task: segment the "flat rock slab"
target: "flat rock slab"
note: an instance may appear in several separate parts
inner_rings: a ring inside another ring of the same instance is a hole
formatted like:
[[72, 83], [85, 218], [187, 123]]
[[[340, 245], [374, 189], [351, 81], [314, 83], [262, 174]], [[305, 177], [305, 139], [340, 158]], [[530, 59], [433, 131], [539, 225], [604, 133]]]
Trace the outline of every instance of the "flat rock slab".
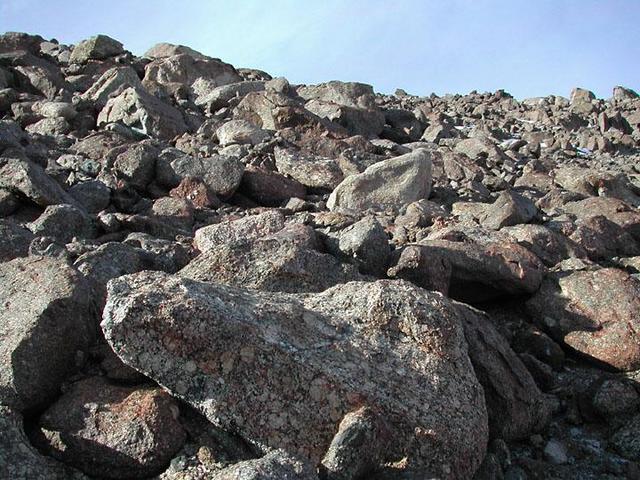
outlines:
[[406, 471], [436, 472], [443, 478], [471, 478], [485, 455], [488, 430], [484, 396], [468, 356], [458, 307], [440, 295], [428, 292], [403, 281], [352, 282], [334, 287], [320, 294], [297, 295], [260, 292], [194, 281], [160, 273], [143, 272], [111, 280], [102, 325], [107, 340], [124, 362], [146, 374], [201, 411], [213, 424], [237, 432], [255, 444], [284, 449], [318, 463], [327, 451], [343, 417], [365, 405], [373, 410], [385, 426], [376, 441], [385, 453], [383, 461], [402, 461]]

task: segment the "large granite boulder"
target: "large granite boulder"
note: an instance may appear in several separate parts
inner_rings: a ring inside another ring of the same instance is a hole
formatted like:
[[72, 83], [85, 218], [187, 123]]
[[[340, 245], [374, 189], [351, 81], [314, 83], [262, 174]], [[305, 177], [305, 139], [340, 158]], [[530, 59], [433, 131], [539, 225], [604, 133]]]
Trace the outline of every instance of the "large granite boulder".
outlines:
[[427, 292], [404, 281], [353, 282], [335, 287], [320, 294], [295, 295], [259, 292], [200, 282], [159, 273], [143, 272], [113, 280], [109, 285], [109, 294], [102, 325], [106, 338], [123, 361], [141, 371], [205, 414], [210, 420], [224, 428], [232, 429], [253, 442], [299, 454], [318, 464], [329, 447], [343, 417], [365, 405], [376, 413], [381, 432], [370, 447], [384, 451], [382, 462], [400, 462], [397, 467], [418, 475], [432, 472], [440, 478], [471, 478], [484, 457], [488, 433], [484, 396], [469, 360], [458, 307], [439, 295]]

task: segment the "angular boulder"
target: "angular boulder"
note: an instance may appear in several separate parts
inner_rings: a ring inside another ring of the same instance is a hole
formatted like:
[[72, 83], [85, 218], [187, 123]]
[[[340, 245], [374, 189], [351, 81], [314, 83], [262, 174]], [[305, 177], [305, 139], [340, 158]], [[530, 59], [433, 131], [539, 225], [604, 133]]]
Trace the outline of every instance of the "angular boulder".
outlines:
[[527, 308], [539, 326], [549, 332], [550, 336], [573, 350], [599, 364], [624, 371], [640, 369], [640, 342], [637, 335], [640, 330], [640, 281], [624, 271], [613, 268], [603, 268], [594, 270], [554, 272], [547, 275], [536, 295], [527, 302]]
[[64, 262], [47, 257], [27, 257], [0, 264], [0, 402], [21, 411], [41, 405], [56, 395], [62, 382], [75, 367], [78, 353], [86, 352], [97, 331], [97, 310], [93, 299], [94, 293], [82, 276]]
[[183, 117], [179, 110], [167, 103], [163, 102], [154, 96], [139, 88], [129, 87], [117, 96], [108, 100], [105, 106], [98, 115], [97, 122], [98, 127], [102, 127], [109, 123], [120, 122], [134, 129], [142, 134], [165, 140], [171, 140], [175, 137], [186, 132], [187, 128]]
[[262, 291], [278, 291], [294, 293], [322, 291], [337, 284], [363, 279], [354, 266], [341, 263], [331, 255], [321, 253], [302, 243], [309, 235], [303, 231], [296, 235], [287, 235], [287, 228], [277, 233], [254, 241], [222, 244], [208, 250], [193, 260], [179, 272], [180, 276], [197, 280], [255, 289]]
[[426, 199], [430, 195], [432, 178], [431, 174], [432, 166], [430, 153], [422, 148], [410, 153], [397, 157], [381, 161], [369, 167], [362, 173], [349, 176], [337, 186], [331, 194], [327, 203], [328, 208], [333, 211], [340, 210], [392, 209], [399, 209], [403, 206], [421, 199]]
[[487, 437], [487, 419], [482, 390], [473, 373], [457, 307], [438, 294], [432, 294], [403, 281], [353, 282], [330, 289], [320, 294], [298, 295], [257, 292], [149, 272], [144, 272], [112, 280], [102, 325], [106, 338], [123, 361], [146, 374], [195, 407], [221, 428], [231, 428], [251, 441], [302, 455], [317, 464], [324, 456], [345, 415], [367, 405], [389, 428], [375, 442], [383, 447], [385, 461], [402, 461], [402, 468], [418, 475], [432, 472], [444, 479], [471, 478], [485, 456]]
[[124, 52], [122, 43], [105, 35], [96, 35], [77, 44], [73, 49], [69, 61], [72, 63], [84, 63], [90, 60], [101, 60], [118, 55]]
[[88, 475], [114, 479], [147, 477], [161, 472], [182, 446], [186, 438], [185, 432], [178, 420], [179, 410], [178, 403], [160, 388], [142, 388], [111, 385], [101, 377], [92, 377], [75, 383], [50, 407], [40, 416], [35, 437], [36, 444], [51, 456], [77, 468]]

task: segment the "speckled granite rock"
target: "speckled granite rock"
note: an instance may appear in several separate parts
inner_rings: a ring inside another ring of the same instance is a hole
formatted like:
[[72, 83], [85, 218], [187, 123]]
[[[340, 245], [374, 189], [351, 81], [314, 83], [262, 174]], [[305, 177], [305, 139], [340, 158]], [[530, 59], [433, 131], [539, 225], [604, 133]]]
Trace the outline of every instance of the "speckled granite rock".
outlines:
[[388, 435], [375, 441], [385, 445], [385, 461], [403, 460], [403, 468], [417, 472], [436, 471], [444, 478], [469, 478], [483, 460], [487, 438], [487, 419], [482, 390], [475, 378], [468, 356], [457, 308], [440, 295], [427, 292], [403, 281], [354, 282], [335, 287], [320, 294], [301, 296], [255, 292], [146, 272], [119, 278], [109, 283], [109, 295], [102, 325], [105, 336], [120, 357], [202, 411], [212, 422], [235, 430], [254, 442], [286, 449], [318, 462], [324, 456], [344, 416], [366, 404], [389, 425]]

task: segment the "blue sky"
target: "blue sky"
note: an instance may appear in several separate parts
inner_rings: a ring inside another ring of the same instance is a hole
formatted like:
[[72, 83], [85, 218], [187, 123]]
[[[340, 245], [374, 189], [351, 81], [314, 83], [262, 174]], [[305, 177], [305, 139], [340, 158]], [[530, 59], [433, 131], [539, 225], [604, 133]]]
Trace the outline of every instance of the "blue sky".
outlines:
[[625, 85], [640, 92], [640, 0], [352, 0], [211, 0], [207, 1], [143, 0], [0, 0], [0, 31], [25, 31], [70, 44], [97, 33], [107, 34], [123, 42], [127, 49], [138, 55], [160, 41], [187, 45], [206, 54], [223, 59], [237, 67], [260, 68], [275, 76], [285, 76], [293, 83], [317, 83], [334, 79], [365, 82], [373, 85], [376, 91], [393, 92], [397, 87], [419, 95], [489, 91], [503, 88], [518, 98], [555, 94], [568, 96], [573, 86], [589, 88], [599, 97], [608, 98], [614, 85]]

